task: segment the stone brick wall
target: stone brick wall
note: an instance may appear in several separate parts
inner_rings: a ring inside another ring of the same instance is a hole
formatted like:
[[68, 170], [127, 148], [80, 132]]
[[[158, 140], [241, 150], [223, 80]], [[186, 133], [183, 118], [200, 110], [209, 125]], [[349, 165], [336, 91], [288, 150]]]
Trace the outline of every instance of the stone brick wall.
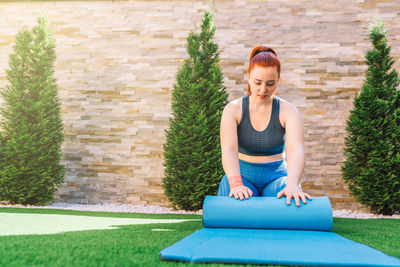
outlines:
[[5, 72], [16, 34], [22, 25], [33, 27], [40, 11], [48, 16], [56, 43], [55, 75], [62, 104], [65, 140], [62, 146], [62, 162], [66, 167], [65, 182], [56, 195], [56, 202], [93, 203], [112, 202], [171, 206], [161, 187], [163, 175], [163, 145], [171, 109], [171, 95], [177, 71], [187, 57], [185, 49], [186, 39], [191, 30], [198, 32], [205, 9], [210, 3], [215, 11], [216, 34], [214, 41], [220, 46], [220, 62], [230, 100], [244, 95], [247, 89], [246, 74], [249, 54], [254, 44], [261, 43], [273, 47], [277, 52], [282, 64], [281, 80], [278, 86], [279, 96], [296, 105], [301, 113], [304, 121], [306, 163], [302, 179], [303, 190], [314, 196], [327, 195], [331, 200], [334, 208], [362, 209], [350, 194], [341, 178], [341, 166], [344, 160], [343, 149], [346, 122], [354, 95], [361, 88], [366, 68], [364, 57], [370, 46], [367, 31], [369, 24], [378, 16], [384, 19], [389, 28], [388, 42], [392, 47], [391, 54], [396, 61], [394, 67], [399, 69], [400, 41], [400, 3], [395, 1], [346, 1], [342, 0], [284, 1], [226, 0], [210, 1], [146, 1], [0, 2], [0, 88], [8, 84]]

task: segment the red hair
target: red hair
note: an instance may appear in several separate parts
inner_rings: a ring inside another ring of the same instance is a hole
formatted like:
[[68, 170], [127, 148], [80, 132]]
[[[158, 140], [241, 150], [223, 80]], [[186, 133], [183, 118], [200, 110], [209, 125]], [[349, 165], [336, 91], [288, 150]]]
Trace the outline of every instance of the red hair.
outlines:
[[[281, 67], [280, 62], [276, 53], [272, 48], [261, 45], [255, 45], [252, 50], [250, 56], [249, 62], [248, 73], [250, 73], [253, 68], [257, 65], [257, 66], [268, 67], [275, 67], [277, 68], [278, 76], [278, 80], [280, 76], [280, 71]], [[249, 82], [248, 85], [247, 96], [251, 95], [251, 92]], [[276, 97], [278, 94], [276, 90], [275, 89], [274, 94]]]

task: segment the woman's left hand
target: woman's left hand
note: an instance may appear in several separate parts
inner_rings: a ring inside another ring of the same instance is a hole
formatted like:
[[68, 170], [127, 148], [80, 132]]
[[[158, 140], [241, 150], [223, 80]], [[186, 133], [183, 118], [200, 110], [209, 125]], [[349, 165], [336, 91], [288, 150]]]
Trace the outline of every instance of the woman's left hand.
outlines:
[[287, 198], [287, 204], [290, 205], [292, 196], [295, 200], [296, 206], [300, 206], [299, 196], [302, 200], [305, 205], [307, 203], [306, 198], [306, 197], [310, 199], [308, 200], [312, 200], [312, 198], [309, 194], [302, 192], [298, 186], [290, 186], [286, 185], [286, 187], [277, 194], [277, 198], [279, 198], [283, 195], [285, 195]]

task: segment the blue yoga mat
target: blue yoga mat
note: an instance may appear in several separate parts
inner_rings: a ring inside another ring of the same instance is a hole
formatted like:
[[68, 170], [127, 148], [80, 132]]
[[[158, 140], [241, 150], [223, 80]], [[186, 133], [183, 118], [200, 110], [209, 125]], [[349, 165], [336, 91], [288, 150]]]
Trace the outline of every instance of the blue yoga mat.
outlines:
[[172, 245], [165, 248], [159, 253], [161, 260], [168, 260], [194, 262], [208, 262], [254, 264], [271, 264], [321, 266], [400, 266], [400, 259], [386, 254], [380, 251], [360, 243], [345, 238], [331, 231], [333, 224], [332, 208], [328, 197], [314, 197], [305, 204], [301, 200], [298, 208], [293, 202], [288, 206], [284, 196], [279, 199], [275, 197], [252, 197], [243, 200], [221, 196], [214, 196], [208, 195], [203, 202], [203, 228], [198, 230]]

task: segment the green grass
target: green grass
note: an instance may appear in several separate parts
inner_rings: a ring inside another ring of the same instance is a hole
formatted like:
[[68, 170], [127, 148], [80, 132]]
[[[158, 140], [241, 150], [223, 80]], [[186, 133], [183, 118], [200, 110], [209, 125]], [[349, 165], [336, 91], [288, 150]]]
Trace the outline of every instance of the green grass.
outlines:
[[[200, 215], [174, 214], [154, 214], [132, 213], [97, 212], [76, 211], [70, 210], [10, 208], [0, 208], [0, 212], [78, 215], [123, 218], [174, 219], [200, 219], [196, 221], [190, 221], [178, 223], [158, 224], [127, 225], [121, 226], [117, 229], [68, 232], [58, 234], [38, 235], [0, 236], [0, 266], [131, 266], [233, 266], [261, 266], [261, 265], [215, 264], [189, 263], [182, 262], [166, 261], [159, 259], [159, 252], [166, 247], [171, 245], [197, 230], [203, 228]], [[394, 219], [356, 219], [334, 218], [334, 226], [332, 231], [337, 233], [344, 237], [370, 246], [393, 256], [400, 257], [400, 220]], [[150, 231], [154, 228], [174, 229], [174, 231]]]

